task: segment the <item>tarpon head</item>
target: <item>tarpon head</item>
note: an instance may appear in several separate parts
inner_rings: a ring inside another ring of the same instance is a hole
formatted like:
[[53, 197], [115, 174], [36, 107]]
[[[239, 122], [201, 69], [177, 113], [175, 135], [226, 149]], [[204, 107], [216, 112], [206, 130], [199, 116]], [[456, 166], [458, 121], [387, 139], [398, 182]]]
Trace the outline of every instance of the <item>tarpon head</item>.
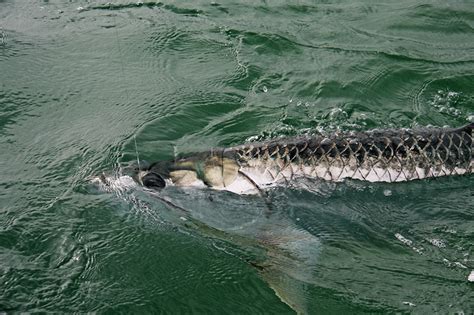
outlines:
[[194, 156], [175, 160], [176, 161], [162, 161], [152, 164], [146, 169], [139, 171], [136, 178], [139, 183], [148, 188], [158, 190], [163, 188], [169, 185], [183, 187], [208, 187], [216, 189], [222, 189], [234, 182], [238, 173], [239, 167], [235, 160], [211, 154], [202, 154]]

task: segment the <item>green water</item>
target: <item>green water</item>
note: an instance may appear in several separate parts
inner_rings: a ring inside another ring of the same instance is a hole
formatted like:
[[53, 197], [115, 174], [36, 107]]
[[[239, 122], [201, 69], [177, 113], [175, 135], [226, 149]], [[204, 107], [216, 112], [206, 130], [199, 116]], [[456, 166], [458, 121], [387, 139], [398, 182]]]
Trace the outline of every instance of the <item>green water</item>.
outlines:
[[[269, 218], [262, 214], [266, 208], [258, 198], [213, 192], [168, 192], [167, 197], [191, 211], [202, 225], [196, 229], [166, 204], [138, 195], [137, 200], [95, 190], [89, 178], [136, 159], [135, 140], [141, 160], [154, 161], [185, 153], [284, 135], [296, 135], [319, 130], [363, 130], [380, 127], [409, 127], [421, 125], [462, 126], [474, 118], [474, 6], [472, 1], [299, 1], [289, 4], [285, 1], [212, 2], [208, 1], [135, 2], [109, 1], [2, 1], [0, 10], [0, 312], [79, 312], [257, 314], [293, 313], [292, 309], [280, 300], [250, 261], [261, 259], [261, 226], [273, 233], [285, 231], [285, 226], [309, 233], [320, 241], [313, 263], [296, 268], [306, 279], [298, 293], [302, 308], [313, 314], [358, 313], [474, 313], [474, 286], [466, 280], [474, 265], [474, 205], [472, 176], [396, 184], [316, 183], [309, 189], [277, 189], [269, 193], [275, 209]], [[206, 225], [224, 234], [207, 231]]]

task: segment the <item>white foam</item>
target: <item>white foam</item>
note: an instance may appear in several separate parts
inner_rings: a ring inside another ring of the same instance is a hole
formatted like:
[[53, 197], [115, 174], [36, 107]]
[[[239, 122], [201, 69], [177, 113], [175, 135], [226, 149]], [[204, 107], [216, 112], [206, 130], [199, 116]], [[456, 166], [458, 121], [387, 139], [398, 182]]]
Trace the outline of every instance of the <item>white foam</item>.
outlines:
[[468, 281], [470, 282], [474, 282], [474, 270], [472, 270], [468, 277]]
[[137, 187], [138, 185], [135, 180], [131, 177], [126, 175], [118, 176], [104, 176], [102, 177], [96, 177], [92, 178], [91, 182], [96, 185], [100, 190], [108, 192], [114, 191], [121, 192], [130, 190]]

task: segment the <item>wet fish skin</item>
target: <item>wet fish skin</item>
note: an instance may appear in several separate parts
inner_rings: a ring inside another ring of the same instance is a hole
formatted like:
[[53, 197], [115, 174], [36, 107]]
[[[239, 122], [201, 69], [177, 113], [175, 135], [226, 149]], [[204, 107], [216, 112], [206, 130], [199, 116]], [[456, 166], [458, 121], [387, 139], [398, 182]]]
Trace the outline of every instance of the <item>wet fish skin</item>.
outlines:
[[241, 193], [248, 189], [258, 189], [275, 184], [288, 183], [297, 178], [320, 178], [332, 181], [340, 181], [350, 178], [374, 182], [396, 182], [451, 175], [471, 174], [474, 168], [473, 155], [473, 135], [474, 123], [459, 128], [380, 129], [362, 132], [345, 132], [321, 135], [274, 139], [266, 142], [250, 143], [233, 147], [215, 149], [172, 161], [160, 162], [151, 165], [147, 173], [154, 173], [178, 186], [204, 186]]
[[[461, 128], [435, 128], [374, 130], [365, 132], [336, 133], [329, 135], [272, 140], [268, 142], [244, 145], [224, 150], [224, 156], [237, 156], [237, 161], [241, 167], [245, 167], [252, 160], [263, 160], [281, 166], [279, 172], [292, 164], [298, 168], [311, 167], [310, 171], [306, 170], [293, 172], [303, 176], [320, 177], [330, 180], [337, 181], [346, 178], [354, 178], [373, 181], [386, 181], [390, 182], [460, 174], [472, 173], [473, 165], [472, 149], [473, 145], [473, 129], [474, 123]], [[325, 174], [314, 172], [317, 167], [326, 169]], [[378, 169], [379, 173], [371, 174]], [[368, 175], [374, 175], [369, 179]]]

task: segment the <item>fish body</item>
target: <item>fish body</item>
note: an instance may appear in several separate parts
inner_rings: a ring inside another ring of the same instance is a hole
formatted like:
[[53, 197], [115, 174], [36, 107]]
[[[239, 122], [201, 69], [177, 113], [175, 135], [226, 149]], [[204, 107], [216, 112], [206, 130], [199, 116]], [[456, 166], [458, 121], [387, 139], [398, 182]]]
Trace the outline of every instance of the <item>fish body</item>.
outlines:
[[[202, 187], [207, 187], [218, 190], [225, 190], [240, 194], [254, 193], [271, 186], [290, 184], [299, 178], [320, 179], [331, 181], [342, 181], [347, 178], [373, 182], [399, 182], [451, 175], [471, 174], [474, 168], [473, 153], [473, 134], [474, 124], [458, 128], [380, 129], [362, 132], [345, 132], [322, 135], [281, 138], [263, 142], [250, 143], [228, 148], [218, 148], [170, 161], [154, 163], [147, 169], [140, 172], [138, 179], [143, 185], [153, 188], [163, 187], [167, 185]], [[152, 185], [158, 181], [160, 185]]]
[[[142, 202], [127, 191], [134, 191], [142, 185], [146, 188], [142, 192], [174, 209], [179, 217], [177, 225], [183, 220], [204, 235], [238, 243], [242, 246], [265, 251], [258, 261], [248, 261], [252, 266], [256, 267], [263, 280], [273, 289], [280, 299], [298, 313], [310, 313], [306, 286], [318, 282], [313, 272], [318, 262], [323, 245], [319, 237], [302, 228], [284, 216], [274, 215], [269, 211], [243, 224], [236, 224], [227, 229], [215, 224], [214, 215], [206, 216], [201, 212], [189, 211], [157, 191], [169, 185], [180, 187], [198, 187], [229, 191], [239, 194], [260, 193], [266, 202], [267, 195], [261, 191], [268, 187], [279, 185], [289, 185], [302, 178], [342, 181], [346, 179], [354, 179], [375, 182], [397, 182], [451, 175], [471, 175], [474, 168], [473, 157], [473, 135], [474, 123], [460, 128], [433, 128], [373, 130], [364, 132], [351, 132], [277, 139], [225, 148], [217, 148], [168, 161], [161, 161], [148, 165], [139, 165], [129, 176], [109, 177], [102, 175], [94, 180], [103, 190], [115, 192], [146, 209], [146, 202]], [[271, 203], [265, 203], [271, 211]]]

